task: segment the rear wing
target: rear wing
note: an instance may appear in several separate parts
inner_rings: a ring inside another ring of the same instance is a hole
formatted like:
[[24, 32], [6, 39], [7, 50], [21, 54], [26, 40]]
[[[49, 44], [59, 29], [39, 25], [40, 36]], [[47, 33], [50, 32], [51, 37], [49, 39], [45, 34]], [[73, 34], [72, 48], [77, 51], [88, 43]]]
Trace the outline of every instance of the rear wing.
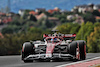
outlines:
[[76, 34], [45, 34], [44, 33], [43, 38], [50, 37], [56, 37], [69, 38], [75, 38], [76, 36]]

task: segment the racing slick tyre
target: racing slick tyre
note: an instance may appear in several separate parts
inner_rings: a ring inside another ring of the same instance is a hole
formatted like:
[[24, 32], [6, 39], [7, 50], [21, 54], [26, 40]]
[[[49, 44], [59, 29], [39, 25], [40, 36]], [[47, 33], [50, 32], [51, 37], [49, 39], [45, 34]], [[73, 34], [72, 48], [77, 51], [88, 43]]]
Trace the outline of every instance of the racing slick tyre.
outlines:
[[77, 42], [73, 41], [68, 47], [69, 51], [69, 55], [70, 54], [75, 56], [76, 54]]
[[28, 43], [29, 44], [24, 44], [22, 50], [22, 59], [25, 63], [28, 62], [33, 62], [33, 60], [30, 60], [24, 59], [31, 54], [34, 54], [34, 49], [33, 48], [34, 46], [32, 44]]
[[74, 41], [68, 46], [69, 52], [69, 54], [73, 55], [73, 61], [81, 60], [80, 59], [80, 55], [79, 44], [75, 41]]
[[86, 58], [86, 42], [84, 40], [83, 40], [76, 41], [79, 43], [80, 53], [80, 58], [81, 60], [85, 60]]

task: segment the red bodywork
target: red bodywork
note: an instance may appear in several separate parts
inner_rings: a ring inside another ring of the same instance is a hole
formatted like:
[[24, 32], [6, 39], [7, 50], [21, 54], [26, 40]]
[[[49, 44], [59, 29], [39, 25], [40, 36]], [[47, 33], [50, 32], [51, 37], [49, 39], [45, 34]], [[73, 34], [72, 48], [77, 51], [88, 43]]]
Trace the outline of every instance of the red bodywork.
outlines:
[[[67, 38], [70, 37], [76, 37], [76, 34], [61, 34], [56, 36], [55, 37]], [[43, 36], [44, 38], [49, 37], [54, 37], [52, 34], [44, 34]]]
[[[60, 45], [64, 39], [65, 38], [71, 38], [71, 37], [75, 38], [76, 36], [76, 34], [63, 34], [57, 35], [59, 34], [55, 35], [57, 34], [54, 35], [50, 34], [49, 35], [45, 34], [43, 36], [44, 38], [47, 42], [46, 55], [46, 57], [51, 57], [51, 56], [56, 45]], [[57, 40], [56, 41], [54, 40], [56, 37]], [[52, 42], [51, 40], [52, 38]]]

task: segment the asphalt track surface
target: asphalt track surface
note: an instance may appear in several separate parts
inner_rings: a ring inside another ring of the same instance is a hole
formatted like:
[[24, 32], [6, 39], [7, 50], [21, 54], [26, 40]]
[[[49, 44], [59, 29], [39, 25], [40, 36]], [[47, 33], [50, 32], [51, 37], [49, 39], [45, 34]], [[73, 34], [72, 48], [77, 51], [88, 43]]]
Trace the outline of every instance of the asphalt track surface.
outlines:
[[[0, 67], [53, 67], [65, 64], [72, 63], [74, 62], [70, 60], [63, 61], [59, 61], [47, 62], [34, 61], [33, 63], [25, 63], [21, 60], [21, 56], [0, 56]], [[87, 53], [87, 58], [85, 59], [92, 59], [90, 58], [100, 57], [100, 53]], [[77, 62], [78, 62], [78, 61], [77, 60]]]

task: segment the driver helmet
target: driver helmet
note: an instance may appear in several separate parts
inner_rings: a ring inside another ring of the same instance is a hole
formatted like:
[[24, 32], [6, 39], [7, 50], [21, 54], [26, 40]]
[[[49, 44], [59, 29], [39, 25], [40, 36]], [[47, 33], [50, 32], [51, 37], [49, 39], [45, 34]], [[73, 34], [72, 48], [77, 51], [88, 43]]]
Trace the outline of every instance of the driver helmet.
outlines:
[[57, 40], [57, 38], [54, 38], [54, 40]]
[[53, 39], [50, 40], [53, 41]]

